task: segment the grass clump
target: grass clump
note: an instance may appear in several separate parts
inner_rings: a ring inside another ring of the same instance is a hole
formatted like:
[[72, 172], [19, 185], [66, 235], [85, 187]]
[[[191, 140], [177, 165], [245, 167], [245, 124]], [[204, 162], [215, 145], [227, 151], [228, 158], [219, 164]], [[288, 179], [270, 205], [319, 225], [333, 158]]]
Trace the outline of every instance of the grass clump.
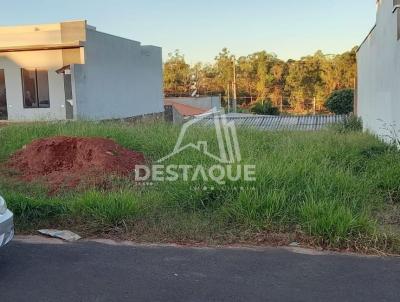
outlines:
[[340, 123], [333, 125], [332, 128], [340, 133], [353, 132], [361, 132], [363, 129], [363, 123], [361, 118], [353, 114], [351, 114], [347, 117]]
[[[329, 130], [317, 132], [264, 132], [253, 130], [238, 129], [243, 164], [256, 164], [256, 182], [246, 182], [241, 178], [236, 182], [228, 181], [222, 184], [201, 181], [187, 182], [180, 179], [173, 182], [162, 182], [149, 186], [141, 186], [125, 181], [117, 181], [108, 189], [94, 188], [61, 193], [50, 197], [44, 188], [33, 185], [21, 184], [4, 169], [0, 181], [0, 194], [4, 195], [16, 216], [17, 228], [23, 232], [31, 232], [40, 227], [68, 227], [92, 236], [111, 234], [120, 238], [151, 241], [206, 242], [216, 243], [237, 242], [256, 242], [261, 234], [294, 234], [288, 240], [300, 238], [312, 243], [333, 248], [376, 249], [399, 253], [398, 236], [387, 232], [380, 220], [389, 205], [399, 199], [400, 193], [400, 155], [398, 151], [387, 146], [371, 135], [362, 132]], [[154, 162], [170, 153], [174, 147], [181, 128], [158, 122], [135, 125], [119, 122], [96, 123], [88, 122], [71, 122], [67, 123], [40, 123], [8, 126], [0, 130], [0, 161], [5, 162], [11, 154], [36, 138], [60, 135], [77, 136], [93, 136], [111, 138], [124, 147], [144, 153], [150, 161]], [[189, 151], [167, 160], [166, 164], [197, 165], [212, 166], [215, 162], [199, 152]], [[207, 139], [211, 152], [219, 152], [213, 129], [195, 128], [187, 134], [185, 139], [191, 142]]]

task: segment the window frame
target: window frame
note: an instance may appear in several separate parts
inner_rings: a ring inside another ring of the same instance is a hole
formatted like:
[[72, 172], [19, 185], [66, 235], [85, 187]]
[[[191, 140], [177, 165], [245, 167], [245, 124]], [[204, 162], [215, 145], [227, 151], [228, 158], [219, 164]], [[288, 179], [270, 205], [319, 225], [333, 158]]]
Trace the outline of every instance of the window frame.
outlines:
[[[48, 75], [48, 70], [36, 68], [29, 68], [31, 69], [25, 68], [21, 68], [21, 78], [22, 84], [23, 104], [23, 108], [26, 109], [49, 109], [50, 107], [50, 89]], [[35, 75], [34, 83], [35, 85], [35, 93], [36, 103], [38, 103], [34, 106], [26, 106], [25, 95], [25, 86], [24, 71], [30, 72], [34, 71]], [[49, 96], [49, 104], [47, 105], [40, 105], [38, 78], [38, 71], [46, 72], [47, 74], [47, 89]]]

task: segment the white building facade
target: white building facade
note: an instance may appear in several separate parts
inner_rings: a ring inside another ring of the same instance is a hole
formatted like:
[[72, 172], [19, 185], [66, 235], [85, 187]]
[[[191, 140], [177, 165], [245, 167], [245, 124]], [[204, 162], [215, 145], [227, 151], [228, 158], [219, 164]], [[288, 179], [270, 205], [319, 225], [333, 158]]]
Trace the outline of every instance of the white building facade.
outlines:
[[400, 0], [379, 0], [377, 3], [377, 19], [376, 24], [368, 36], [360, 47], [357, 54], [358, 70], [356, 113], [362, 118], [365, 129], [370, 131], [388, 140], [390, 133], [390, 129], [395, 128], [400, 129]]
[[74, 21], [54, 24], [8, 27], [0, 27], [0, 118], [13, 121], [70, 120], [80, 119], [97, 120], [129, 118], [164, 112], [163, 105], [162, 53], [161, 48], [153, 46], [143, 46], [138, 42], [99, 32], [85, 21]]

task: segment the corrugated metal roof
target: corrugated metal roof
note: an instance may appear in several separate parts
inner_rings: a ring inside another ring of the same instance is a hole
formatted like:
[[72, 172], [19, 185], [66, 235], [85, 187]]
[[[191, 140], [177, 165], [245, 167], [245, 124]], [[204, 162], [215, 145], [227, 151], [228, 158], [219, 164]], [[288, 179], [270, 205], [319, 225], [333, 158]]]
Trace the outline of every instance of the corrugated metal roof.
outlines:
[[[261, 130], [282, 130], [305, 131], [312, 131], [321, 130], [325, 128], [329, 125], [340, 123], [344, 121], [347, 117], [346, 115], [329, 115], [295, 116], [243, 116], [243, 117], [232, 115], [226, 115], [226, 117], [229, 122], [234, 121], [237, 127], [248, 128], [253, 128]], [[213, 116], [204, 117], [198, 118], [198, 125], [211, 126], [213, 125], [214, 120]]]

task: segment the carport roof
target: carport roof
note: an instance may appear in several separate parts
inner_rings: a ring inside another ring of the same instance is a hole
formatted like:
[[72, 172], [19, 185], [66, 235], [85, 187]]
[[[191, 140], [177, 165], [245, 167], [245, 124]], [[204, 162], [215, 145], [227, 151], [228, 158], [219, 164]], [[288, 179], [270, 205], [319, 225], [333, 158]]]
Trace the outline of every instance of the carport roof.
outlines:
[[209, 111], [209, 110], [196, 107], [188, 105], [170, 101], [165, 101], [165, 105], [169, 106], [173, 106], [182, 116], [186, 117], [200, 115], [205, 113]]

